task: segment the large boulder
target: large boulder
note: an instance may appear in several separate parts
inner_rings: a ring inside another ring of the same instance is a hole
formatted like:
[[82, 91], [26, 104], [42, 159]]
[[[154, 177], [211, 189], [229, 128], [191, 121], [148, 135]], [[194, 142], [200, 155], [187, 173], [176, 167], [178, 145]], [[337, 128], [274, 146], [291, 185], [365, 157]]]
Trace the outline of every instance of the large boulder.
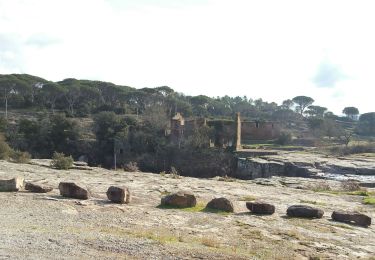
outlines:
[[87, 189], [81, 187], [72, 182], [60, 182], [59, 185], [60, 194], [65, 197], [80, 199], [81, 199], [85, 200], [89, 198], [89, 193], [87, 190]]
[[361, 226], [367, 227], [371, 225], [371, 217], [368, 216], [364, 214], [358, 212], [340, 211], [334, 211], [331, 216], [333, 220], [341, 222], [350, 223], [352, 223]]
[[112, 186], [110, 187], [109, 187], [106, 193], [109, 200], [115, 203], [124, 204], [124, 203], [128, 204], [130, 201], [130, 193], [128, 188], [126, 187], [120, 187]]
[[216, 199], [212, 199], [206, 206], [206, 208], [214, 209], [229, 212], [233, 212], [234, 210], [234, 209], [233, 205], [231, 201], [225, 198], [214, 198]]
[[246, 202], [246, 206], [252, 213], [259, 214], [272, 215], [275, 211], [275, 207], [274, 205], [262, 202]]
[[292, 205], [294, 206], [290, 206], [287, 210], [287, 215], [291, 217], [311, 218], [322, 218], [323, 214], [324, 216], [324, 211], [320, 209], [311, 207], [310, 206], [300, 205]]
[[197, 200], [196, 202], [196, 198], [191, 192], [183, 191], [179, 191], [179, 192], [172, 194], [166, 196], [161, 199], [161, 205], [166, 206], [177, 207], [181, 208], [192, 207], [196, 206]]
[[20, 177], [17, 177], [12, 179], [6, 180], [0, 180], [0, 192], [10, 192], [19, 191], [24, 185], [24, 178]]
[[46, 193], [51, 191], [54, 189], [51, 187], [40, 184], [33, 183], [29, 182], [28, 181], [25, 185], [25, 190], [27, 190], [31, 192], [38, 193]]

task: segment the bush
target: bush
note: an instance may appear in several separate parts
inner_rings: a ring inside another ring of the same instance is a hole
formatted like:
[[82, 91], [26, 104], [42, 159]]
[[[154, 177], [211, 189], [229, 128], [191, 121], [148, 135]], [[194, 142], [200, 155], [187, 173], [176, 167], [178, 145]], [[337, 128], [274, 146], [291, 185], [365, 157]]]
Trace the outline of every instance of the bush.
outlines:
[[169, 174], [170, 174], [172, 178], [179, 179], [180, 177], [179, 173], [175, 167], [171, 166], [171, 168], [169, 172]]
[[130, 162], [126, 164], [123, 167], [125, 171], [130, 172], [138, 172], [139, 170], [138, 166], [136, 162]]
[[341, 186], [344, 191], [359, 191], [361, 188], [358, 181], [346, 180], [341, 183]]
[[17, 151], [13, 151], [10, 156], [12, 162], [18, 163], [22, 163], [24, 164], [29, 163], [31, 159], [31, 155], [27, 152]]
[[355, 145], [345, 146], [335, 146], [330, 148], [329, 151], [331, 154], [340, 155], [349, 155], [353, 154], [370, 153], [375, 153], [375, 144], [373, 143], [370, 143], [366, 144]]
[[52, 167], [58, 169], [64, 169], [66, 170], [72, 167], [74, 162], [72, 156], [65, 156], [64, 153], [62, 153], [54, 152], [52, 159], [51, 164]]
[[292, 141], [292, 135], [289, 133], [282, 132], [278, 138], [275, 142], [277, 144], [282, 145], [286, 145], [291, 143]]
[[9, 146], [5, 141], [5, 139], [1, 134], [0, 137], [0, 159], [4, 160], [8, 159], [10, 155], [12, 153], [12, 149]]
[[309, 189], [313, 191], [318, 192], [331, 191], [331, 188], [329, 184], [323, 181], [318, 182], [313, 184], [308, 185], [308, 189]]

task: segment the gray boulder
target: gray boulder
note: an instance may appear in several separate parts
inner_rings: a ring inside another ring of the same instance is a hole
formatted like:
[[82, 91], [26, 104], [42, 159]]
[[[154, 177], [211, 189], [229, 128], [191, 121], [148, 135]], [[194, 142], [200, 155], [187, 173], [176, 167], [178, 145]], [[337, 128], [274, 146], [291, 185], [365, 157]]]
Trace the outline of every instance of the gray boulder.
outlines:
[[0, 192], [12, 192], [19, 191], [24, 185], [24, 178], [20, 177], [17, 177], [12, 179], [6, 180], [0, 180]]
[[324, 216], [324, 211], [320, 209], [311, 207], [310, 206], [300, 205], [292, 205], [294, 206], [290, 206], [287, 210], [287, 215], [291, 217], [311, 218], [322, 218], [323, 214]]
[[64, 197], [74, 198], [78, 199], [82, 199], [85, 200], [89, 198], [89, 193], [87, 190], [87, 189], [81, 187], [72, 182], [60, 182], [59, 185], [60, 195]]
[[130, 193], [128, 188], [126, 187], [118, 187], [112, 186], [110, 187], [109, 187], [106, 193], [109, 200], [115, 203], [124, 204], [124, 203], [128, 204], [130, 201]]
[[49, 192], [53, 190], [53, 188], [48, 186], [43, 185], [29, 182], [28, 181], [25, 185], [25, 190], [27, 190], [31, 192], [38, 193], [45, 193]]
[[275, 207], [274, 205], [262, 202], [246, 202], [246, 206], [252, 213], [259, 214], [272, 215], [275, 211]]
[[333, 220], [340, 222], [351, 223], [361, 226], [367, 227], [371, 225], [371, 217], [368, 216], [364, 214], [358, 212], [340, 211], [334, 211], [331, 216]]
[[234, 208], [232, 202], [229, 200], [225, 198], [216, 198], [212, 200], [206, 205], [206, 208], [214, 209], [229, 212], [234, 212]]
[[161, 205], [166, 206], [177, 207], [181, 208], [192, 207], [196, 206], [197, 200], [196, 202], [196, 198], [191, 192], [183, 191], [179, 191], [179, 192], [172, 194], [166, 196], [161, 199]]

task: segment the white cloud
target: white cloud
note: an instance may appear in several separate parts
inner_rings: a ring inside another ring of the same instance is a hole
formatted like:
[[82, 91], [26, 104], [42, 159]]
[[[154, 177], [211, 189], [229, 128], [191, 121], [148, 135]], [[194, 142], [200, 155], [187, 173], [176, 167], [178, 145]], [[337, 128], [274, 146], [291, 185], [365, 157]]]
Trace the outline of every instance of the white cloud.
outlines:
[[[10, 47], [0, 40], [0, 73], [21, 72], [33, 74], [53, 80], [60, 80], [67, 77], [98, 79], [136, 87], [167, 85], [185, 94], [228, 95], [238, 95], [278, 102], [299, 95], [313, 96], [317, 104], [326, 106], [338, 114], [344, 106], [358, 106], [361, 112], [375, 111], [370, 92], [375, 83], [372, 70], [375, 65], [375, 40], [371, 33], [375, 18], [371, 12], [374, 6], [373, 1], [335, 0], [327, 1], [287, 0], [283, 1], [273, 0], [256, 1], [250, 0], [164, 1], [140, 0], [69, 0], [61, 1], [39, 0], [0, 0], [0, 35], [12, 35]], [[332, 88], [317, 88], [312, 80], [318, 72], [319, 65], [325, 62], [328, 58], [330, 62], [350, 77], [346, 80], [335, 80]]]

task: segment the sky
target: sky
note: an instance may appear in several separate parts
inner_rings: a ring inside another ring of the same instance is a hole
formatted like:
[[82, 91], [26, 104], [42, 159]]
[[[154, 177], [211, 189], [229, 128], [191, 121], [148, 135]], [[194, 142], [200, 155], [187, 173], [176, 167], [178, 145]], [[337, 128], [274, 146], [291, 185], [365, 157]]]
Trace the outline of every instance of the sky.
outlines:
[[169, 0], [0, 0], [0, 74], [15, 73], [27, 73], [55, 81], [67, 78], [101, 80], [138, 88], [147, 87], [168, 86], [187, 95], [228, 96], [246, 96], [253, 99], [261, 98], [266, 101], [279, 103], [299, 95], [311, 96], [315, 101], [315, 105], [323, 106], [339, 115], [346, 106], [357, 106], [362, 113], [375, 111], [374, 97], [375, 77], [375, 14], [375, 1], [371, 0]]

